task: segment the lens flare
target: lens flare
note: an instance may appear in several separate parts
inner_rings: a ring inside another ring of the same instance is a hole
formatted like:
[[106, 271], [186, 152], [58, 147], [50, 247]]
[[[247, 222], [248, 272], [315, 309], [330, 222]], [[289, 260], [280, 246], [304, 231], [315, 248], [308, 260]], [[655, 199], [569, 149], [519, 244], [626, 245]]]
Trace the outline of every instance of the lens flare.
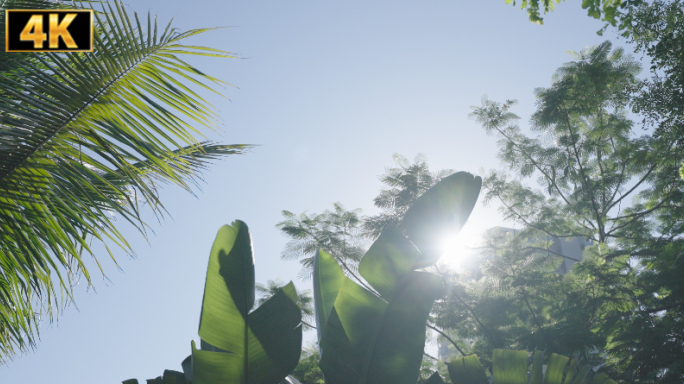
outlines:
[[443, 251], [440, 262], [457, 267], [473, 258], [475, 254], [474, 248], [478, 246], [481, 235], [471, 227], [467, 225], [458, 234], [444, 237], [441, 243], [441, 247]]

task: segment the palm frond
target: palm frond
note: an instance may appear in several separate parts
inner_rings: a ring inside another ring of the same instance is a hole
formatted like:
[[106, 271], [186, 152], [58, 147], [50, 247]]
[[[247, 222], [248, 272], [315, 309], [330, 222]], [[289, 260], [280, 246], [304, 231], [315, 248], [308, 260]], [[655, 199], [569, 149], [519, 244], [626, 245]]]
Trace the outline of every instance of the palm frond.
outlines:
[[[74, 279], [83, 276], [90, 284], [91, 274], [84, 264], [83, 255], [92, 255], [102, 271], [91, 247], [92, 240], [117, 245], [132, 254], [132, 249], [114, 224], [112, 214], [135, 226], [144, 234], [146, 229], [138, 202], [147, 202], [156, 216], [165, 213], [156, 188], [159, 183], [171, 183], [190, 190], [209, 161], [228, 155], [243, 153], [249, 145], [221, 145], [196, 139], [203, 129], [214, 129], [217, 119], [208, 102], [193, 89], [200, 88], [213, 91], [213, 87], [227, 84], [202, 72], [181, 59], [184, 54], [231, 58], [231, 53], [209, 48], [183, 45], [182, 40], [207, 29], [180, 32], [168, 25], [162, 29], [148, 14], [145, 25], [134, 12], [131, 17], [120, 3], [103, 3], [101, 11], [95, 13], [95, 51], [91, 53], [53, 53], [20, 55], [16, 60], [0, 62], [0, 199], [0, 362], [33, 346], [41, 316], [51, 319], [59, 297], [69, 302]], [[46, 2], [27, 0], [0, 0], [0, 15], [8, 7], [27, 7]]]

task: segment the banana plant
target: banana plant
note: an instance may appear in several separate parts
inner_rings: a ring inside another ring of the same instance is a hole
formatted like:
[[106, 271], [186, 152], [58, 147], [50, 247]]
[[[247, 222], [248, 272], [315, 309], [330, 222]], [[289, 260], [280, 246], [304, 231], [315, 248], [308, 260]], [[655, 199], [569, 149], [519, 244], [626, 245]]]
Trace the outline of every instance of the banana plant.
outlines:
[[[302, 334], [301, 311], [297, 304], [297, 295], [292, 281], [255, 310], [250, 311], [255, 304], [255, 279], [251, 237], [245, 223], [238, 220], [219, 229], [210, 254], [199, 325], [200, 349], [191, 341], [192, 353], [182, 364], [183, 372], [165, 370], [164, 375], [146, 382], [164, 384], [215, 384], [219, 383], [242, 384], [277, 384], [283, 382], [291, 371], [297, 366], [301, 351]], [[138, 384], [137, 380], [133, 379], [122, 382], [126, 384]]]
[[359, 264], [358, 272], [372, 288], [362, 286], [345, 275], [333, 256], [321, 250], [314, 261], [314, 295], [317, 329], [321, 354], [320, 367], [328, 384], [368, 384], [373, 383], [416, 384], [424, 349], [427, 318], [434, 302], [442, 293], [443, 283], [440, 277], [431, 273], [416, 270], [433, 265], [441, 255], [440, 242], [446, 235], [455, 235], [464, 225], [476, 202], [481, 186], [481, 178], [462, 171], [445, 178], [418, 198], [405, 214], [400, 225], [387, 227], [369, 249]]
[[[594, 373], [591, 366], [585, 365], [580, 368], [578, 360], [552, 353], [544, 371], [544, 361], [543, 352], [535, 351], [532, 357], [532, 364], [528, 365], [528, 352], [522, 351], [495, 349], [493, 353], [493, 384], [618, 384], [603, 373]], [[447, 364], [450, 379], [453, 384], [491, 384], [482, 365], [475, 354], [457, 359]], [[444, 382], [436, 371], [425, 384], [444, 384]]]

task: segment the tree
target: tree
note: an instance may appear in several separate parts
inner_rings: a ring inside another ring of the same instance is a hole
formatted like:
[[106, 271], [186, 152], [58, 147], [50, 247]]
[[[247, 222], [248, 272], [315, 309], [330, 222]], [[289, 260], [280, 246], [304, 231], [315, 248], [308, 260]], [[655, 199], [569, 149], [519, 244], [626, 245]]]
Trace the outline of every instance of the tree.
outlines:
[[300, 277], [306, 279], [311, 277], [314, 257], [320, 248], [334, 255], [343, 266], [346, 273], [355, 276], [358, 263], [365, 252], [367, 247], [362, 227], [363, 222], [360, 216], [361, 210], [357, 209], [347, 211], [341, 203], [333, 203], [334, 211], [327, 210], [320, 214], [307, 215], [306, 211], [298, 216], [288, 211], [282, 211], [285, 220], [275, 225], [282, 233], [291, 238], [280, 256], [287, 260], [298, 259], [303, 266]]
[[676, 147], [671, 150], [671, 155], [676, 156], [680, 152], [684, 136], [684, 4], [681, 0], [667, 1], [658, 0], [632, 8], [629, 14], [633, 21], [629, 37], [630, 41], [636, 45], [637, 51], [644, 52], [651, 60], [651, 78], [643, 82], [643, 90], [637, 94], [633, 103], [634, 111], [644, 116], [644, 122], [655, 129], [654, 134], [670, 143], [675, 143]]
[[397, 167], [387, 168], [385, 174], [379, 176], [380, 181], [391, 188], [381, 190], [378, 196], [374, 198], [374, 205], [384, 211], [377, 215], [365, 218], [363, 225], [369, 237], [377, 238], [383, 229], [393, 224], [400, 224], [404, 214], [408, 208], [418, 197], [445, 177], [453, 173], [453, 170], [447, 169], [432, 173], [429, 169], [424, 154], [417, 154], [412, 165], [403, 155], [395, 153], [393, 159]]
[[[143, 206], [161, 218], [165, 212], [157, 189], [163, 184], [174, 184], [190, 190], [210, 160], [244, 152], [245, 145], [225, 145], [195, 139], [206, 129], [213, 129], [217, 117], [207, 103], [192, 87], [196, 86], [214, 92], [212, 87], [227, 84], [195, 68], [181, 59], [184, 54], [230, 58], [230, 53], [210, 48], [182, 45], [185, 38], [208, 31], [204, 29], [181, 32], [167, 24], [162, 30], [148, 15], [146, 24], [141, 22], [137, 14], [129, 15], [123, 5], [118, 3], [105, 3], [95, 14], [94, 53], [0, 54], [0, 218], [0, 362], [34, 346], [37, 327], [42, 318], [52, 319], [62, 305], [59, 298], [70, 302], [72, 287], [80, 276], [91, 284], [91, 274], [84, 262], [84, 256], [92, 256], [101, 272], [100, 258], [93, 253], [92, 241], [104, 243], [113, 260], [112, 245], [132, 254], [132, 249], [115, 224], [115, 220], [128, 223], [145, 235], [148, 227], [143, 220]], [[4, 9], [62, 7], [66, 2], [31, 0], [0, 0], [0, 22], [5, 17]], [[0, 34], [0, 45], [4, 45], [4, 28]]]
[[[643, 0], [584, 0], [582, 3], [582, 8], [587, 10], [589, 16], [606, 22], [606, 25], [618, 26], [621, 30], [630, 28], [631, 26], [629, 22], [631, 19], [628, 15], [631, 10], [647, 3]], [[544, 14], [555, 10], [555, 5], [565, 0], [523, 0], [521, 3], [521, 8], [527, 11], [530, 21], [534, 23], [543, 24], [543, 19], [540, 14], [541, 9]], [[511, 4], [516, 5], [515, 0], [505, 0], [506, 4]]]
[[[684, 3], [680, 0], [657, 0], [648, 2], [643, 0], [613, 0], [609, 1], [586, 0], [581, 4], [593, 18], [601, 18], [606, 24], [599, 34], [610, 26], [615, 27], [622, 36], [635, 45], [636, 51], [645, 53], [651, 61], [651, 78], [640, 82], [638, 89], [634, 89], [634, 97], [631, 104], [633, 111], [642, 115], [646, 126], [655, 128], [655, 136], [663, 139], [669, 143], [673, 143], [677, 146], [671, 149], [669, 155], [676, 156], [680, 152], [684, 135], [684, 53]], [[521, 8], [527, 9], [531, 22], [543, 23], [539, 14], [540, 4], [538, 0], [522, 1]], [[545, 13], [554, 9], [554, 0], [543, 0], [542, 4]], [[510, 4], [512, 0], [505, 0]]]
[[314, 257], [320, 248], [333, 255], [342, 263], [346, 273], [354, 276], [357, 265], [369, 245], [368, 238], [374, 239], [378, 237], [383, 229], [391, 225], [400, 224], [403, 216], [408, 208], [418, 197], [445, 177], [453, 173], [453, 170], [441, 170], [437, 172], [430, 172], [424, 155], [420, 154], [415, 157], [413, 165], [401, 154], [394, 154], [393, 159], [397, 167], [386, 169], [386, 173], [379, 176], [381, 182], [391, 188], [382, 190], [374, 199], [374, 205], [384, 210], [380, 214], [369, 217], [360, 217], [362, 209], [348, 210], [339, 202], [333, 204], [334, 211], [327, 210], [320, 214], [309, 215], [304, 212], [298, 216], [290, 211], [282, 211], [285, 220], [275, 225], [290, 239], [280, 257], [287, 260], [299, 260], [304, 267], [299, 275], [305, 278], [310, 277]]
[[[669, 148], [660, 141], [649, 137], [634, 137], [633, 124], [626, 115], [630, 91], [637, 81], [638, 65], [620, 49], [611, 50], [611, 43], [605, 43], [573, 55], [575, 61], [566, 64], [557, 71], [551, 87], [537, 90], [537, 110], [530, 121], [537, 138], [528, 138], [514, 122], [519, 118], [509, 111], [515, 102], [497, 103], [486, 99], [472, 114], [487, 132], [499, 137], [499, 156], [515, 178], [505, 172], [493, 171], [484, 179], [485, 202], [499, 201], [504, 218], [519, 223], [524, 228], [512, 237], [490, 241], [489, 246], [498, 254], [482, 266], [489, 277], [479, 282], [453, 284], [450, 293], [437, 309], [437, 325], [454, 329], [464, 339], [472, 341], [472, 350], [485, 357], [495, 348], [539, 349], [578, 357], [592, 363], [608, 363], [602, 369], [612, 372], [619, 378], [635, 382], [648, 382], [656, 378], [681, 382], [682, 336], [680, 329], [670, 323], [681, 322], [680, 284], [675, 280], [683, 271], [664, 268], [680, 268], [677, 242], [682, 233], [680, 229], [682, 182], [675, 177], [663, 177], [676, 171], [676, 161], [664, 155]], [[561, 275], [554, 272], [564, 256], [555, 251], [551, 239], [588, 238], [593, 243], [584, 250], [584, 260], [575, 264], [569, 274]], [[542, 190], [534, 190], [520, 180], [535, 178]], [[673, 346], [667, 350], [647, 348], [658, 342]], [[634, 322], [641, 317], [649, 317], [649, 324], [642, 323]], [[666, 331], [656, 338], [657, 323]], [[661, 316], [652, 316], [658, 310], [667, 311]]]

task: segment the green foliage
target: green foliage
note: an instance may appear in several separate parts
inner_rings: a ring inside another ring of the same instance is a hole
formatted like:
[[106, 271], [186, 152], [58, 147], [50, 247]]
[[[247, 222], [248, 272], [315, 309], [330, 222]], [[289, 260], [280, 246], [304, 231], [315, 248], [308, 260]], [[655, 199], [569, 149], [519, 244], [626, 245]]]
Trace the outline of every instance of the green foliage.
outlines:
[[[653, 1], [635, 0], [583, 0], [582, 7], [588, 9], [589, 15], [596, 18], [602, 18], [606, 23], [600, 34], [610, 25], [614, 27], [636, 47], [636, 51], [645, 53], [650, 58], [652, 75], [650, 79], [642, 81], [639, 89], [635, 89], [631, 103], [633, 111], [643, 116], [646, 126], [655, 127], [655, 136], [664, 139], [664, 146], [677, 146], [667, 149], [667, 154], [676, 157], [684, 138], [684, 55], [682, 51], [684, 44], [684, 3], [680, 0], [657, 0]], [[539, 1], [522, 1], [522, 9], [527, 8], [531, 21], [541, 23], [539, 12]], [[543, 0], [544, 13], [553, 9], [553, 0]], [[512, 0], [505, 0], [510, 4]]]
[[439, 384], [444, 383], [441, 375], [448, 377], [447, 363], [430, 356], [424, 355], [424, 357], [421, 366], [417, 384]]
[[341, 268], [330, 254], [320, 251], [314, 262], [314, 293], [319, 341], [322, 352], [320, 366], [329, 384], [374, 382], [415, 383], [418, 378], [425, 340], [425, 325], [434, 300], [441, 294], [442, 286], [441, 279], [430, 273], [414, 271], [435, 262], [433, 244], [437, 243], [444, 230], [457, 233], [465, 222], [473, 208], [479, 192], [481, 180], [466, 173], [457, 173], [446, 178], [422, 195], [406, 212], [401, 228], [395, 225], [385, 228], [359, 264], [359, 273], [380, 295], [365, 289], [344, 275]]
[[[629, 19], [625, 17], [625, 13], [631, 9], [645, 3], [643, 0], [583, 0], [581, 5], [583, 9], [586, 9], [589, 16], [606, 22], [608, 25], [617, 26], [621, 29], [630, 28]], [[543, 24], [543, 19], [539, 12], [543, 11], [544, 14], [554, 10], [556, 4], [560, 4], [561, 0], [521, 0], [521, 8], [527, 11], [530, 21], [539, 24]], [[511, 4], [516, 5], [516, 0], [505, 0], [506, 4]]]
[[375, 240], [385, 228], [392, 225], [400, 225], [403, 217], [407, 210], [416, 199], [443, 178], [455, 172], [449, 169], [436, 172], [430, 172], [425, 157], [421, 154], [416, 156], [412, 164], [404, 156], [394, 153], [393, 159], [397, 167], [388, 168], [385, 173], [379, 177], [381, 182], [390, 188], [381, 190], [379, 194], [374, 200], [374, 205], [384, 211], [377, 215], [365, 218], [363, 225], [368, 235]]
[[342, 266], [345, 274], [363, 285], [362, 279], [357, 275], [358, 263], [369, 247], [368, 238], [376, 239], [386, 227], [400, 225], [404, 215], [409, 207], [416, 199], [436, 183], [453, 172], [452, 170], [442, 170], [438, 172], [430, 172], [423, 155], [417, 155], [412, 165], [404, 156], [394, 153], [393, 158], [398, 167], [389, 168], [384, 175], [380, 175], [381, 182], [391, 188], [382, 190], [374, 200], [375, 205], [383, 210], [381, 214], [370, 217], [360, 217], [361, 209], [346, 210], [340, 202], [333, 204], [334, 211], [327, 210], [320, 214], [311, 214], [303, 213], [298, 216], [288, 211], [282, 211], [285, 220], [276, 225], [290, 240], [280, 256], [284, 259], [298, 259], [303, 266], [300, 274], [301, 278], [308, 279], [311, 275], [314, 257], [320, 248], [332, 255]]
[[[632, 129], [633, 123], [626, 117], [629, 93], [636, 83], [637, 64], [619, 50], [612, 50], [609, 42], [574, 55], [575, 59], [558, 70], [551, 87], [537, 90], [538, 108], [531, 119], [534, 138], [525, 135], [515, 123], [517, 117], [510, 110], [512, 102], [498, 103], [487, 100], [473, 114], [486, 130], [499, 138], [499, 155], [509, 172], [493, 171], [484, 180], [485, 202], [499, 202], [504, 217], [523, 227], [512, 236], [492, 230], [485, 245], [488, 256], [481, 266], [485, 277], [478, 281], [453, 280], [448, 296], [436, 305], [436, 324], [468, 342], [467, 353], [476, 353], [488, 369], [494, 364], [486, 358], [496, 349], [506, 348], [547, 351], [575, 357], [583, 364], [598, 366], [617, 379], [639, 382], [667, 379], [674, 383], [682, 380], [682, 328], [682, 269], [679, 239], [682, 233], [682, 182], [675, 174], [676, 162], [667, 153], [661, 141], [650, 137], [636, 137]], [[583, 251], [583, 260], [576, 263], [561, 251], [570, 241]], [[571, 271], [562, 275], [557, 270], [573, 263]], [[534, 178], [540, 189], [534, 189], [524, 182]]]
[[[493, 383], [498, 384], [577, 384], [585, 383], [600, 384], [616, 384], [616, 382], [610, 379], [603, 372], [594, 374], [589, 365], [585, 365], [580, 368], [578, 360], [557, 354], [553, 354], [545, 360], [542, 352], [536, 350], [529, 363], [528, 352], [522, 351], [495, 349], [493, 353]], [[484, 369], [476, 355], [472, 355], [454, 360], [448, 364], [450, 380], [456, 384], [464, 383], [471, 384], [486, 384], [490, 383]], [[444, 383], [436, 372], [429, 383], [434, 384]]]
[[292, 283], [282, 287], [256, 309], [251, 311], [255, 301], [254, 264], [251, 245], [251, 238], [247, 227], [242, 221], [235, 221], [232, 226], [226, 225], [220, 228], [211, 250], [200, 319], [199, 332], [202, 347], [198, 349], [192, 340], [192, 356], [183, 364], [184, 374], [166, 370], [160, 382], [167, 383], [167, 376], [177, 377], [178, 383], [211, 384], [222, 382], [238, 384], [278, 384], [298, 365], [301, 348], [302, 333], [301, 324], [301, 311], [297, 304], [297, 294]]
[[303, 266], [299, 276], [306, 279], [311, 276], [314, 257], [320, 248], [329, 253], [334, 254], [337, 259], [344, 267], [347, 274], [354, 274], [358, 263], [365, 252], [367, 247], [364, 233], [362, 228], [363, 222], [360, 216], [361, 209], [347, 211], [341, 203], [333, 203], [334, 211], [327, 210], [320, 214], [307, 215], [303, 213], [298, 216], [288, 211], [282, 211], [285, 220], [275, 225], [283, 233], [292, 239], [286, 246], [280, 257], [287, 260], [298, 259]]
[[684, 55], [682, 51], [684, 44], [684, 4], [681, 0], [667, 1], [657, 0], [634, 8], [630, 14], [633, 24], [629, 39], [636, 47], [637, 51], [643, 52], [650, 58], [652, 77], [644, 82], [644, 87], [641, 92], [636, 95], [633, 102], [634, 111], [645, 117], [645, 122], [656, 128], [654, 136], [664, 138], [668, 144], [676, 144], [678, 150], [684, 137]]
[[323, 374], [319, 366], [320, 358], [319, 350], [317, 345], [310, 345], [309, 347], [303, 348], [299, 363], [291, 375], [301, 382], [303, 384], [324, 384], [325, 382]]
[[[226, 83], [200, 71], [181, 59], [186, 54], [230, 58], [230, 53], [209, 48], [183, 45], [184, 39], [208, 31], [204, 29], [181, 32], [168, 25], [160, 27], [150, 16], [141, 21], [137, 14], [129, 14], [121, 3], [102, 3], [102, 9], [95, 13], [95, 50], [91, 53], [0, 54], [0, 218], [0, 264], [0, 362], [34, 346], [38, 323], [53, 316], [61, 307], [60, 298], [70, 302], [73, 285], [82, 277], [90, 284], [91, 274], [84, 262], [84, 255], [93, 256], [100, 272], [104, 271], [91, 246], [93, 241], [117, 246], [130, 254], [134, 252], [115, 225], [115, 220], [131, 224], [145, 234], [148, 226], [142, 220], [141, 207], [146, 206], [159, 218], [165, 212], [158, 193], [159, 185], [169, 183], [190, 190], [209, 161], [226, 155], [242, 153], [247, 147], [240, 145], [223, 145], [194, 138], [203, 130], [214, 128], [217, 117], [204, 99], [193, 88], [211, 89]], [[0, 5], [0, 23], [5, 16], [5, 9], [56, 7], [65, 6], [66, 2], [1, 0]], [[4, 44], [4, 28], [0, 36], [0, 44]]]
[[651, 174], [652, 187], [642, 194], [643, 200], [624, 213], [636, 218], [638, 211], [654, 212], [651, 218], [639, 219], [642, 230], [633, 230], [621, 237], [623, 244], [628, 244], [638, 258], [637, 283], [638, 289], [634, 295], [635, 309], [631, 311], [619, 311], [609, 317], [620, 320], [608, 346], [614, 365], [629, 381], [675, 383], [684, 382], [684, 355], [681, 347], [684, 343], [684, 303], [680, 300], [684, 270], [681, 260], [681, 233], [682, 201], [681, 180], [684, 170], [681, 151], [684, 138], [684, 27], [684, 8], [681, 0], [661, 0], [649, 1], [636, 0], [622, 2], [616, 13], [605, 13], [605, 20], [617, 28], [635, 46], [637, 51], [645, 53], [651, 61], [651, 78], [640, 83], [640, 88], [635, 89], [631, 102], [632, 110], [644, 117], [643, 122], [646, 128], [653, 127], [658, 144], [651, 149], [659, 164]]

